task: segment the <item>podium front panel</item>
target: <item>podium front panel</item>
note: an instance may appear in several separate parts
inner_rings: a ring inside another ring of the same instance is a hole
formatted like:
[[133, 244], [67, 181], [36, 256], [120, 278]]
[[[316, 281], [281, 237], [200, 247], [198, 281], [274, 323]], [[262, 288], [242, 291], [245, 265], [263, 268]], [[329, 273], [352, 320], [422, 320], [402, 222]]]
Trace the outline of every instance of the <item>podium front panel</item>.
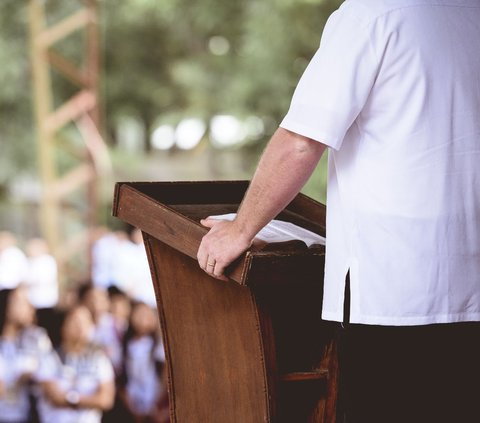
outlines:
[[[221, 182], [117, 183], [113, 215], [142, 230], [150, 264], [164, 340], [168, 373], [168, 385], [172, 423], [335, 423], [338, 368], [332, 326], [320, 319], [323, 286], [324, 246], [308, 247], [300, 241], [267, 245], [257, 249], [251, 248], [227, 270], [231, 281], [225, 282], [214, 279], [200, 269], [196, 260], [196, 255], [201, 238], [209, 231], [198, 222], [209, 215], [236, 212], [249, 184], [245, 181], [225, 181]], [[277, 218], [294, 223], [321, 235], [325, 236], [325, 206], [299, 194]]]
[[177, 251], [147, 235], [146, 240], [150, 262], [154, 265], [155, 273], [157, 302], [161, 308], [162, 324], [164, 330], [167, 360], [170, 372], [170, 391], [176, 420], [180, 422], [236, 422], [241, 423], [270, 421], [268, 393], [263, 358], [262, 341], [253, 297], [249, 290], [236, 284], [221, 282], [199, 272], [198, 265], [193, 259], [180, 255]]

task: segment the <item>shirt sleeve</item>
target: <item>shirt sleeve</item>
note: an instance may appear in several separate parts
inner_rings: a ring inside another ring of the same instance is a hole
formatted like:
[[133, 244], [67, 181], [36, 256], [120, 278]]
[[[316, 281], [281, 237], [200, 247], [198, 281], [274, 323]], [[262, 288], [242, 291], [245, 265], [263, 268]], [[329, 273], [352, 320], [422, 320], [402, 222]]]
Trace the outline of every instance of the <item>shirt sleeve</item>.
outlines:
[[321, 142], [334, 149], [338, 150], [341, 146], [346, 133], [362, 109], [367, 100], [377, 74], [379, 65], [372, 44], [374, 22], [362, 7], [354, 2], [347, 1], [329, 17], [324, 30], [319, 48], [301, 78], [293, 96], [290, 108], [280, 126], [288, 130]]

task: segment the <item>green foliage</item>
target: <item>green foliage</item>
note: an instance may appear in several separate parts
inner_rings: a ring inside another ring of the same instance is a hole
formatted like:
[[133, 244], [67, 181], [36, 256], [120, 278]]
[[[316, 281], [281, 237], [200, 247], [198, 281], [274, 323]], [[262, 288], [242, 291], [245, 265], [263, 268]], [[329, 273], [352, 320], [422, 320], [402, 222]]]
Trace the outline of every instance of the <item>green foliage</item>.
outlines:
[[0, 114], [0, 186], [6, 186], [15, 176], [19, 172], [34, 165], [35, 144], [33, 139], [32, 108], [29, 89], [30, 81], [27, 31], [28, 27], [26, 8], [19, 5], [17, 1], [5, 0], [0, 3], [0, 64]]
[[[291, 96], [298, 80], [318, 46], [323, 26], [328, 16], [341, 2], [337, 0], [246, 0], [232, 1], [206, 0], [199, 1], [183, 0], [156, 1], [152, 0], [104, 0], [106, 87], [106, 109], [112, 123], [123, 114], [134, 115], [143, 121], [147, 132], [155, 121], [171, 121], [172, 116], [182, 117], [197, 116], [208, 120], [216, 114], [233, 114], [239, 117], [255, 115], [263, 119], [267, 129], [264, 137], [244, 146], [238, 153], [245, 156], [245, 163], [250, 163], [250, 174], [265, 143], [288, 109]], [[305, 189], [314, 197], [324, 199], [326, 175], [324, 161]], [[227, 42], [227, 50], [221, 55], [213, 54], [209, 45], [216, 36]]]
[[[245, 0], [235, 1], [204, 0], [200, 1], [182, 0], [159, 1], [137, 0], [104, 0], [105, 38], [106, 96], [108, 114], [123, 114], [127, 108], [141, 116], [158, 116], [165, 112], [197, 115], [208, 118], [218, 113], [254, 114], [273, 118], [277, 121], [285, 114], [295, 84], [318, 45], [325, 19], [339, 2], [335, 1]], [[209, 49], [209, 43], [214, 36], [222, 36], [230, 45], [225, 55], [215, 56]]]
[[[254, 115], [263, 119], [267, 128], [266, 137], [252, 141], [237, 152], [246, 156], [245, 162], [254, 164], [267, 139], [288, 109], [293, 90], [306, 65], [317, 48], [326, 18], [342, 1], [335, 0], [100, 0], [101, 9], [103, 81], [102, 93], [107, 129], [114, 143], [116, 122], [124, 116], [134, 116], [143, 123], [147, 137], [155, 122], [193, 116], [203, 117], [207, 122], [215, 114], [233, 114], [239, 117]], [[28, 31], [28, 1], [2, 0], [0, 4], [0, 111], [2, 118], [0, 129], [0, 184], [6, 184], [19, 170], [35, 170], [35, 154]], [[78, 9], [81, 0], [45, 0], [50, 25]], [[84, 40], [78, 34], [55, 46], [72, 61], [79, 62]], [[54, 73], [55, 105], [73, 95], [74, 88]]]

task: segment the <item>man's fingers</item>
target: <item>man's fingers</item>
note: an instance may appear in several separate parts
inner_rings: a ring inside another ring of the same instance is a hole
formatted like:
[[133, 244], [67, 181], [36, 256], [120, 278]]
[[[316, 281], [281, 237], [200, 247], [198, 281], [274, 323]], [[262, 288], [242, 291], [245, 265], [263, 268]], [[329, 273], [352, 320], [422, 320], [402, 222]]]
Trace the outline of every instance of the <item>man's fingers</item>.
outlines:
[[204, 226], [210, 228], [212, 228], [216, 223], [221, 222], [217, 219], [209, 218], [208, 217], [204, 219], [201, 219], [200, 223]]
[[197, 253], [197, 258], [200, 268], [201, 268], [206, 271], [208, 270], [207, 267], [208, 254], [204, 244], [204, 240], [202, 239], [199, 249]]
[[229, 280], [224, 274], [225, 266], [222, 265], [214, 260], [211, 256], [207, 256], [205, 267], [205, 268], [202, 269], [211, 276], [215, 278], [223, 281], [227, 281]]
[[[236, 241], [235, 237], [231, 235], [231, 222], [221, 220], [208, 217], [199, 221], [203, 226], [211, 229], [202, 239], [197, 254], [197, 258], [200, 268], [213, 277], [220, 280], [225, 281], [230, 280], [224, 274], [225, 268], [234, 258], [235, 252], [230, 251], [234, 246]], [[231, 261], [229, 257], [233, 258]]]
[[228, 281], [229, 280], [223, 273], [223, 271], [221, 272], [215, 270], [211, 275], [212, 276], [217, 279], [224, 281]]
[[213, 276], [218, 279], [225, 281], [228, 281], [228, 279], [224, 274], [225, 266], [222, 265], [218, 263], [215, 263], [215, 265], [212, 271], [212, 276]]

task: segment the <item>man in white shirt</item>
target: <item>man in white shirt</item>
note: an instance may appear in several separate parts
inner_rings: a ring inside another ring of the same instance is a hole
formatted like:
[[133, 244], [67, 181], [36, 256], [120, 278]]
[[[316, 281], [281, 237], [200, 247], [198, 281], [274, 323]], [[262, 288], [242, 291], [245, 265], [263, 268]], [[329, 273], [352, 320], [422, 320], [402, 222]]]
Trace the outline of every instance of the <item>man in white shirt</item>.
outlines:
[[[319, 49], [298, 84], [290, 110], [267, 146], [235, 221], [221, 222], [208, 219], [202, 223], [211, 229], [201, 244], [197, 258], [202, 269], [225, 281], [225, 267], [250, 246], [255, 234], [284, 208], [306, 182], [325, 149], [329, 148], [326, 266], [322, 318], [351, 324], [341, 333], [342, 365], [346, 379], [343, 399], [349, 422], [471, 422], [474, 400], [469, 384], [480, 380], [479, 351], [473, 339], [480, 335], [480, 198], [477, 187], [480, 177], [480, 3], [476, 0], [346, 0], [327, 22]], [[443, 380], [451, 355], [459, 367]], [[351, 284], [345, 286], [347, 273]]]

